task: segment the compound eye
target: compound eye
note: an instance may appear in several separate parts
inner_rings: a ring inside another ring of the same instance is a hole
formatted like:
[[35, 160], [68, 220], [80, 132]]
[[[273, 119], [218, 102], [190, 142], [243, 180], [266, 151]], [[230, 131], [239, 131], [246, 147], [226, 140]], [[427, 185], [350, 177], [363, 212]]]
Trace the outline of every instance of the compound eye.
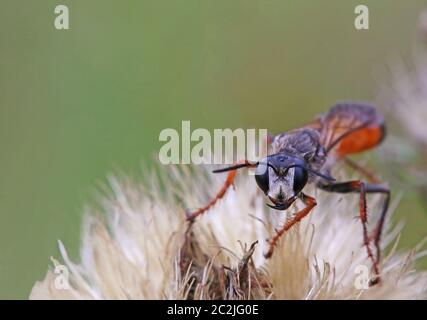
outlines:
[[264, 193], [267, 194], [269, 189], [269, 174], [267, 165], [265, 164], [260, 163], [257, 167], [255, 173], [255, 179], [257, 184]]
[[295, 194], [297, 194], [303, 189], [307, 182], [308, 178], [307, 170], [306, 170], [303, 168], [299, 167], [295, 167], [294, 169], [294, 173], [293, 188]]

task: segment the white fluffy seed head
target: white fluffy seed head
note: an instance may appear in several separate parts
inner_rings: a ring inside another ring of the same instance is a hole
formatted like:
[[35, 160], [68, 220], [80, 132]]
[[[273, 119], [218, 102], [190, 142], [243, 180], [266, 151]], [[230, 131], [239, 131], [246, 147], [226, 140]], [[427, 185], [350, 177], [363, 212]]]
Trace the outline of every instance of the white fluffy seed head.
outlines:
[[[65, 288], [60, 283], [64, 274], [55, 273], [56, 260], [44, 279], [33, 286], [30, 299], [219, 299], [354, 299], [414, 299], [427, 297], [427, 273], [414, 270], [414, 262], [417, 257], [416, 251], [398, 252], [393, 246], [401, 229], [392, 227], [387, 219], [382, 244], [390, 250], [382, 264], [382, 284], [367, 289], [363, 285], [363, 272], [372, 268], [362, 243], [362, 225], [356, 218], [358, 214], [358, 198], [356, 194], [343, 195], [331, 194], [308, 188], [304, 192], [315, 197], [318, 205], [309, 216], [283, 236], [271, 259], [266, 260], [262, 254], [267, 251], [267, 241], [290, 213], [303, 206], [298, 202], [285, 213], [267, 208], [262, 192], [257, 187], [253, 176], [240, 173], [235, 184], [214, 207], [196, 221], [189, 231], [185, 219], [185, 209], [199, 207], [216, 193], [225, 179], [225, 175], [215, 175], [201, 167], [192, 168], [168, 166], [160, 169], [160, 177], [147, 177], [145, 185], [133, 182], [129, 179], [109, 178], [111, 192], [98, 209], [88, 209], [84, 226], [80, 262], [71, 262], [61, 242], [62, 263], [66, 267], [69, 286]], [[381, 197], [369, 196], [368, 207], [370, 221], [377, 220]], [[255, 240], [259, 242], [250, 249]], [[346, 174], [340, 171], [338, 177]]]

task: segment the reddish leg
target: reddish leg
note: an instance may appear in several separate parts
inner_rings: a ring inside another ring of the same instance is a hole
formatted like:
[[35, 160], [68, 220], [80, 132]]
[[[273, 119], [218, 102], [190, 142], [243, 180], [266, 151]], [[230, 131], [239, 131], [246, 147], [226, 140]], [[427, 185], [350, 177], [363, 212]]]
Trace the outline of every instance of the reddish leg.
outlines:
[[[385, 194], [385, 199], [383, 203], [381, 214], [376, 226], [372, 234], [370, 239], [374, 239], [374, 244], [376, 248], [376, 259], [379, 263], [381, 259], [381, 253], [380, 242], [383, 228], [385, 220], [386, 214], [387, 213], [390, 200], [390, 190], [386, 187], [380, 185], [376, 185], [378, 186], [375, 186], [375, 192], [381, 193]], [[373, 187], [371, 187], [372, 191]]]
[[[379, 265], [381, 257], [380, 240], [381, 234], [385, 219], [388, 207], [390, 195], [390, 191], [384, 186], [377, 184], [366, 184], [358, 180], [353, 181], [338, 183], [333, 183], [325, 185], [323, 184], [318, 184], [318, 187], [326, 191], [343, 193], [356, 192], [360, 192], [360, 198], [359, 213], [363, 228], [363, 234], [364, 244], [367, 250], [368, 257], [372, 261], [375, 277], [371, 282], [372, 285], [376, 284], [380, 282], [380, 275]], [[376, 255], [375, 259], [370, 246], [370, 237], [368, 236], [367, 223], [368, 223], [366, 207], [366, 193], [385, 193], [387, 196], [383, 204], [381, 215], [374, 232], [373, 236], [376, 249]]]
[[229, 187], [233, 185], [235, 176], [237, 172], [237, 168], [245, 166], [246, 167], [253, 167], [257, 165], [249, 163], [247, 160], [241, 160], [233, 165], [237, 167], [235, 170], [231, 170], [228, 174], [226, 180], [224, 184], [214, 198], [208, 202], [208, 204], [192, 212], [186, 212], [186, 220], [192, 222], [198, 216], [206, 212], [207, 211], [216, 204], [216, 202], [222, 198], [225, 194]]
[[296, 213], [292, 219], [288, 220], [280, 230], [276, 234], [271, 240], [268, 252], [264, 254], [264, 257], [268, 259], [272, 256], [275, 247], [278, 241], [283, 234], [284, 233], [310, 213], [310, 212], [317, 204], [314, 198], [301, 193], [299, 197], [306, 205], [306, 207], [300, 211]]
[[370, 245], [370, 239], [369, 239], [367, 226], [368, 222], [367, 214], [366, 195], [365, 183], [358, 181], [354, 185], [354, 187], [359, 189], [360, 195], [360, 203], [359, 207], [360, 218], [362, 223], [363, 229], [363, 234], [364, 244], [367, 250], [368, 257], [370, 258], [373, 263], [373, 268], [379, 282], [379, 260], [374, 259], [372, 251]]

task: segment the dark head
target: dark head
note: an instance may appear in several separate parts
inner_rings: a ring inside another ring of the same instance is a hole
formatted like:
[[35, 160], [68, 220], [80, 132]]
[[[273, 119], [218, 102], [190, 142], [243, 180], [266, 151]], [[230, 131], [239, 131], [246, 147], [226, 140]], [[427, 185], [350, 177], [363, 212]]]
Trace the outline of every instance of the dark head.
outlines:
[[268, 205], [276, 210], [286, 210], [296, 199], [308, 182], [309, 172], [327, 180], [333, 180], [335, 179], [315, 171], [310, 168], [304, 159], [280, 153], [268, 156], [257, 163], [251, 163], [247, 162], [227, 168], [216, 170], [213, 172], [221, 172], [235, 170], [244, 167], [256, 167], [255, 175], [255, 179], [259, 187], [274, 205]]
[[305, 186], [308, 180], [308, 167], [305, 161], [302, 159], [282, 154], [276, 154], [267, 157], [258, 163], [255, 174], [255, 178], [258, 185], [274, 204], [273, 208], [281, 210], [285, 210], [294, 202], [296, 198]]

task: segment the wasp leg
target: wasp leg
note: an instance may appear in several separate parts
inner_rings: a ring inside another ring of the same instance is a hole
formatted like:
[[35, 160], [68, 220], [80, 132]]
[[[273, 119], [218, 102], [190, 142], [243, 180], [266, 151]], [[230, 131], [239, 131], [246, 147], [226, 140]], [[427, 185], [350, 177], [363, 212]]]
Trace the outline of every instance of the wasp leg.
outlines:
[[270, 242], [269, 251], [263, 255], [267, 259], [271, 257], [273, 253], [275, 247], [278, 241], [285, 231], [289, 230], [293, 225], [300, 221], [311, 212], [311, 211], [317, 204], [315, 198], [306, 195], [302, 193], [299, 197], [305, 204], [306, 206], [305, 208], [295, 214], [293, 218], [287, 221], [284, 225], [275, 235]]
[[192, 212], [186, 212], [186, 220], [189, 221], [194, 221], [195, 218], [200, 215], [207, 211], [212, 207], [214, 206], [216, 202], [224, 196], [229, 187], [233, 185], [234, 179], [236, 175], [237, 171], [238, 170], [233, 170], [228, 173], [226, 181], [217, 194], [208, 204]]
[[[390, 197], [390, 191], [385, 185], [365, 183], [356, 179], [355, 181], [351, 181], [339, 183], [334, 183], [326, 184], [318, 183], [318, 187], [326, 191], [333, 192], [343, 193], [358, 192], [360, 195], [360, 200], [359, 213], [363, 228], [363, 234], [364, 244], [367, 250], [368, 257], [372, 261], [375, 274], [375, 278], [370, 281], [372, 285], [379, 283], [380, 279], [379, 265], [381, 258], [380, 240], [385, 219], [388, 208]], [[376, 250], [376, 256], [375, 259], [370, 246], [370, 238], [368, 234], [367, 226], [368, 220], [366, 208], [366, 193], [382, 193], [387, 195], [383, 203], [381, 214], [374, 232], [374, 242]]]
[[379, 264], [381, 257], [381, 253], [380, 242], [384, 225], [385, 220], [389, 205], [391, 193], [389, 188], [381, 185], [373, 185], [369, 187], [371, 193], [381, 193], [385, 194], [385, 198], [382, 205], [381, 214], [376, 226], [372, 234], [371, 238], [374, 239], [374, 243], [376, 248], [377, 253], [376, 258]]
[[[233, 185], [234, 181], [237, 172], [237, 168], [236, 170], [231, 170], [228, 174], [226, 180], [224, 184], [216, 195], [212, 200], [208, 202], [208, 204], [192, 212], [186, 212], [186, 220], [192, 222], [193, 222], [196, 217], [206, 212], [207, 211], [216, 204], [216, 202], [222, 198], [225, 194], [229, 187]], [[233, 165], [238, 166], [240, 164], [250, 167], [256, 166], [255, 164], [251, 166], [247, 160], [243, 160], [238, 162], [237, 162]]]
[[356, 162], [347, 157], [343, 157], [342, 159], [346, 165], [347, 165], [353, 169], [353, 170], [357, 171], [361, 174], [366, 177], [369, 182], [374, 183], [378, 183], [380, 182], [378, 178], [370, 171], [364, 167], [360, 165]]

